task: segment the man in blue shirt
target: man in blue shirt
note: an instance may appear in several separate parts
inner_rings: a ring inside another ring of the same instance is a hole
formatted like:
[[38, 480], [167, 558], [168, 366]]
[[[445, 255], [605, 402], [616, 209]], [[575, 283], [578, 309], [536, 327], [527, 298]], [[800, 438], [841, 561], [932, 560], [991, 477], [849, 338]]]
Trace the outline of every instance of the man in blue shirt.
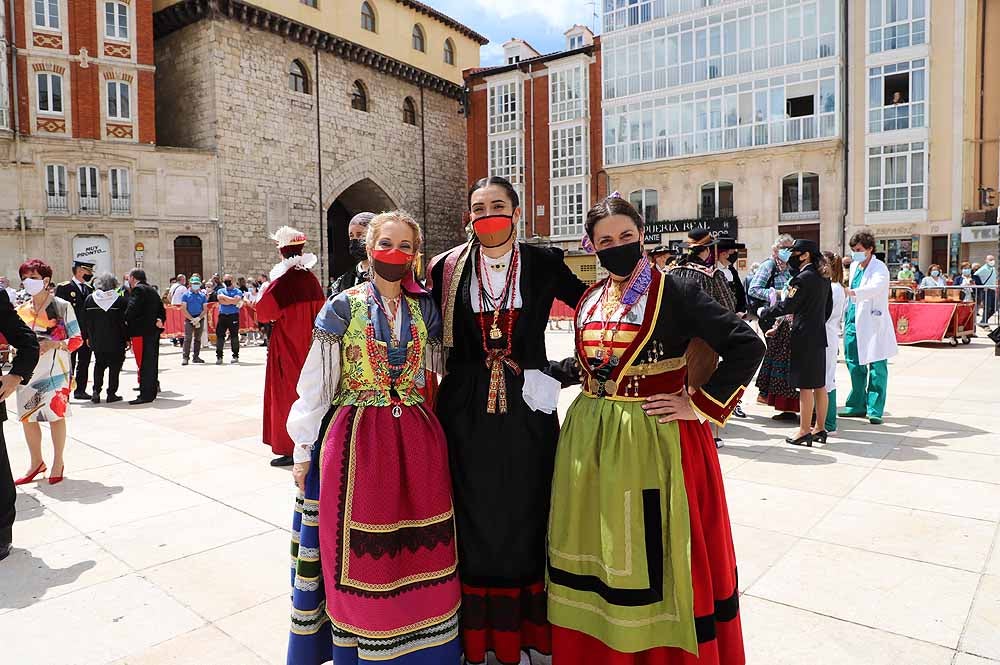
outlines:
[[226, 332], [229, 332], [232, 355], [231, 364], [239, 364], [239, 310], [243, 302], [243, 291], [233, 286], [233, 277], [229, 274], [225, 274], [223, 278], [223, 288], [216, 290], [219, 307], [219, 312], [216, 330], [216, 364], [221, 365], [223, 361], [223, 349], [225, 341]]
[[205, 305], [208, 298], [202, 290], [202, 283], [199, 277], [193, 276], [190, 281], [190, 287], [181, 297], [181, 303], [185, 320], [185, 330], [182, 350], [183, 354], [182, 365], [188, 365], [190, 356], [192, 340], [194, 340], [194, 354], [193, 363], [200, 364], [206, 362], [200, 358], [200, 353], [206, 315]]

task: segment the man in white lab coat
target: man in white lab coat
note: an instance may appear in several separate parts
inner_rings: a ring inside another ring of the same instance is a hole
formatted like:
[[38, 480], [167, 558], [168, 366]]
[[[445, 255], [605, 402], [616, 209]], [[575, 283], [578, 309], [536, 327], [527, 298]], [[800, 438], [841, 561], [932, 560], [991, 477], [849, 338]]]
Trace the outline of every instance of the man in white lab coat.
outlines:
[[886, 264], [874, 256], [875, 241], [871, 233], [861, 230], [850, 239], [852, 258], [844, 336], [846, 361], [851, 377], [852, 388], [845, 407], [838, 415], [846, 417], [868, 418], [872, 424], [881, 424], [886, 400], [888, 379], [887, 360], [895, 356], [898, 350], [894, 328], [889, 310], [889, 291], [890, 275]]

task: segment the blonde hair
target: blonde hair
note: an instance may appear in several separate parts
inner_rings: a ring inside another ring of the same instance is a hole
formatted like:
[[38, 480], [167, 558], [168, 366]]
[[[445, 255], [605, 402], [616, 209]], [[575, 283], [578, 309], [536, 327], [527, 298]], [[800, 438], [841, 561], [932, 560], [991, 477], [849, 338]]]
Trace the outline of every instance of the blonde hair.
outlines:
[[366, 244], [369, 250], [374, 249], [377, 240], [381, 232], [382, 227], [387, 223], [392, 222], [402, 223], [410, 227], [414, 234], [415, 241], [414, 254], [420, 253], [423, 241], [422, 231], [419, 225], [411, 215], [405, 211], [401, 210], [395, 210], [381, 213], [375, 216], [368, 224], [366, 239]]

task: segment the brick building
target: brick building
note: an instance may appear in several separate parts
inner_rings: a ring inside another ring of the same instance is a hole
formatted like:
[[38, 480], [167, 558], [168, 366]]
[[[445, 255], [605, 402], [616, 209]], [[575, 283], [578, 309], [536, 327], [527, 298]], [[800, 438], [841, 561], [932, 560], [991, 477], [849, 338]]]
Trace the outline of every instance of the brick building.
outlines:
[[16, 275], [16, 267], [27, 257], [41, 256], [55, 267], [57, 280], [67, 276], [73, 258], [90, 257], [100, 270], [112, 270], [119, 275], [138, 264], [150, 270], [152, 283], [163, 283], [176, 268], [173, 247], [179, 247], [182, 269], [201, 268], [201, 251], [216, 251], [214, 157], [201, 151], [157, 148], [156, 144], [152, 9], [150, 0], [14, 0], [14, 16], [8, 16], [8, 2], [0, 10], [0, 274]]
[[567, 263], [584, 281], [595, 281], [595, 259], [580, 250], [586, 212], [599, 199], [608, 195], [602, 161], [601, 64], [600, 39], [584, 26], [574, 26], [566, 32], [566, 50], [542, 56], [524, 40], [513, 39], [504, 44], [505, 65], [465, 71], [466, 87], [470, 92], [467, 148], [469, 184], [487, 175], [501, 175], [515, 184], [522, 201], [522, 223], [519, 234], [530, 242], [562, 247], [567, 253]]
[[156, 0], [154, 15], [158, 136], [170, 144], [208, 150], [219, 159], [219, 213], [224, 265], [229, 272], [255, 272], [274, 263], [276, 255], [267, 235], [286, 223], [300, 228], [310, 236], [310, 250], [319, 254], [324, 278], [341, 274], [354, 265], [348, 254], [347, 221], [361, 210], [407, 209], [423, 226], [429, 256], [462, 241], [466, 175], [462, 69], [479, 65], [479, 48], [486, 40], [465, 26], [414, 0], [375, 0], [317, 3], [258, 0], [252, 5], [233, 0]]

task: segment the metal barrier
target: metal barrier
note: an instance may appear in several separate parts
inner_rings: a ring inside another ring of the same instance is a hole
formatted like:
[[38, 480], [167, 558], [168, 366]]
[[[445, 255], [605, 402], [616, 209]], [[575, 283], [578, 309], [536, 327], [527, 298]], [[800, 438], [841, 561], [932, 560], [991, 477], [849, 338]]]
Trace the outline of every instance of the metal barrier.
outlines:
[[919, 287], [921, 286], [907, 286], [896, 283], [890, 285], [890, 291], [904, 291], [912, 295], [911, 300], [917, 300], [916, 296], [934, 291], [963, 291], [962, 302], [976, 302], [976, 323], [981, 327], [993, 326], [1000, 327], [1000, 309], [997, 305], [1000, 301], [1000, 290], [999, 286], [979, 285], [952, 285]]

